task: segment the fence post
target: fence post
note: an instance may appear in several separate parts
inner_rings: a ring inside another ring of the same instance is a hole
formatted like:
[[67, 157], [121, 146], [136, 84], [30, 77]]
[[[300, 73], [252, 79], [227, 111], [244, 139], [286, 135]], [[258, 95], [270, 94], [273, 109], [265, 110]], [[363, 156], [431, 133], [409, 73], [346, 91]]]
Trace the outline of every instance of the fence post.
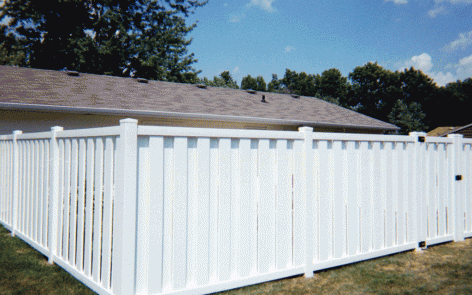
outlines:
[[463, 213], [464, 211], [462, 200], [463, 190], [462, 185], [462, 181], [455, 176], [463, 176], [462, 163], [462, 148], [463, 150], [462, 142], [463, 134], [451, 134], [447, 137], [453, 139], [452, 160], [451, 175], [453, 183], [451, 188], [453, 200], [453, 211], [454, 237], [454, 241], [463, 241], [464, 239], [463, 235], [464, 229], [463, 223], [464, 219]]
[[119, 121], [121, 127], [116, 170], [115, 193], [113, 231], [112, 284], [113, 293], [117, 295], [125, 294], [128, 295], [135, 294], [136, 266], [136, 236], [137, 216], [136, 217], [137, 204], [137, 120], [128, 118]]
[[58, 132], [62, 131], [63, 127], [56, 126], [51, 128], [50, 152], [49, 161], [50, 168], [49, 179], [49, 194], [48, 223], [48, 238], [49, 254], [48, 263], [53, 264], [56, 251], [57, 241], [58, 215], [59, 181], [59, 150], [57, 141], [56, 137]]
[[416, 227], [416, 251], [421, 251], [420, 242], [425, 241], [426, 236], [425, 235], [423, 220], [423, 196], [424, 190], [419, 189], [424, 186], [423, 171], [424, 165], [423, 161], [424, 157], [422, 151], [425, 144], [426, 143], [420, 142], [419, 137], [426, 137], [427, 134], [424, 132], [410, 132], [409, 135], [415, 138], [415, 142], [413, 159], [413, 163], [414, 168], [413, 175], [411, 175], [411, 179], [413, 183], [413, 190], [411, 194], [415, 199], [413, 203], [414, 203], [416, 218], [414, 218]]
[[19, 156], [17, 140], [18, 135], [22, 135], [22, 131], [16, 129], [13, 133], [13, 156], [12, 175], [13, 179], [12, 198], [12, 225], [11, 236], [14, 237], [17, 226], [18, 220], [17, 222], [18, 215], [17, 217], [18, 203], [18, 189], [19, 167]]
[[313, 154], [312, 150], [313, 144], [313, 127], [302, 127], [298, 130], [303, 133], [304, 137], [303, 154], [305, 166], [305, 187], [306, 223], [305, 229], [306, 241], [306, 259], [305, 278], [312, 278], [314, 275], [314, 267], [313, 263], [314, 255], [314, 244], [315, 240], [314, 229], [314, 215], [313, 174]]

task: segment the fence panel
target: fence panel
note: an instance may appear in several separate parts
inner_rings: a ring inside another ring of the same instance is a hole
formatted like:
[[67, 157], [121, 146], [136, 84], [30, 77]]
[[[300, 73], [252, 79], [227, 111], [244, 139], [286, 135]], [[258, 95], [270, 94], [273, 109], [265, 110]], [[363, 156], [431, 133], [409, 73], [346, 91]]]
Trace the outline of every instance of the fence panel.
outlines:
[[[294, 274], [304, 272], [300, 266], [294, 271], [294, 262], [297, 255], [294, 242], [295, 216], [298, 209], [294, 207], [294, 176], [293, 163], [297, 154], [292, 150], [296, 148], [292, 140], [277, 139], [221, 138], [200, 137], [140, 136], [138, 142], [139, 175], [138, 182], [138, 238], [137, 291], [170, 293], [183, 290], [201, 292], [208, 292], [223, 284], [232, 283], [238, 285], [242, 281], [261, 282], [266, 281], [268, 277], [279, 278], [286, 276], [287, 270]], [[151, 213], [145, 204], [153, 200], [163, 208]], [[162, 222], [162, 227], [153, 225], [144, 219], [148, 215]], [[149, 258], [163, 254], [151, 270]], [[156, 248], [149, 247], [147, 252], [144, 246], [158, 240], [162, 244]], [[159, 179], [163, 180], [153, 191], [148, 184], [159, 183]], [[163, 240], [154, 234], [163, 234]]]
[[465, 221], [464, 228], [464, 238], [472, 237], [472, 179], [472, 140], [468, 139], [465, 139], [463, 145], [463, 152], [462, 161], [464, 165], [463, 174], [464, 198], [463, 206], [464, 210], [464, 217]]
[[[134, 287], [138, 294], [208, 293], [305, 273], [307, 277], [317, 270], [390, 254], [419, 247], [418, 242], [425, 241], [429, 245], [472, 236], [472, 141], [460, 137], [419, 139], [424, 133], [414, 133], [410, 136], [398, 136], [313, 133], [309, 127], [298, 132], [223, 130], [188, 128], [136, 126], [128, 119], [127, 126], [69, 131], [54, 127], [52, 132], [0, 136], [0, 221], [9, 229], [99, 294], [129, 294]], [[120, 200], [115, 204], [115, 180], [119, 176], [126, 184], [126, 193], [118, 192]], [[129, 145], [137, 139], [137, 153], [120, 145], [119, 132], [123, 132]], [[123, 171], [135, 167], [138, 175], [129, 181]], [[127, 234], [134, 226], [136, 221], [136, 236]], [[129, 168], [120, 156], [134, 163]], [[123, 203], [132, 208], [134, 200], [138, 209], [123, 208]]]
[[319, 234], [316, 239], [319, 244], [319, 256], [315, 255], [315, 270], [349, 263], [400, 251], [416, 247], [404, 238], [406, 234], [407, 216], [410, 210], [407, 204], [410, 197], [404, 194], [408, 184], [398, 185], [404, 180], [408, 170], [406, 165], [409, 152], [406, 148], [406, 142], [393, 142], [343, 141], [341, 135], [333, 140], [315, 140], [314, 148], [315, 156], [315, 181], [320, 188], [318, 213], [320, 217]]
[[424, 176], [424, 190], [422, 194], [424, 199], [423, 207], [425, 211], [424, 219], [424, 228], [427, 245], [431, 245], [453, 240], [453, 236], [447, 229], [449, 223], [451, 223], [450, 218], [447, 213], [449, 200], [449, 188], [452, 184], [452, 179], [447, 168], [452, 164], [450, 154], [448, 157], [448, 145], [451, 144], [443, 139], [428, 139], [425, 150], [425, 171], [418, 170]]

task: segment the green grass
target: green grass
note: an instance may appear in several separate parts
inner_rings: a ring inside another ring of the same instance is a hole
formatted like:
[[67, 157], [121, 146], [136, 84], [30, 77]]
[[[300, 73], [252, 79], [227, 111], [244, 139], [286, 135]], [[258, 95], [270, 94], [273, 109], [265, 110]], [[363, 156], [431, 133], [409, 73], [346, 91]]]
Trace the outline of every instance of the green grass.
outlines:
[[[240, 294], [388, 294], [472, 294], [472, 239], [468, 239], [462, 242], [449, 243], [431, 247], [420, 253], [411, 251], [318, 272], [310, 279], [299, 276], [241, 288], [220, 293], [229, 295]], [[47, 258], [16, 237], [12, 239], [9, 231], [0, 226], [0, 294], [96, 294], [59, 267], [47, 264]]]
[[57, 265], [51, 265], [47, 263], [47, 258], [17, 237], [12, 238], [9, 231], [0, 225], [0, 295], [27, 294], [85, 294], [96, 294]]
[[317, 272], [313, 279], [306, 279], [302, 276], [241, 288], [220, 293], [226, 295], [245, 294], [249, 293], [254, 294], [472, 294], [472, 239], [468, 239], [462, 242], [448, 243], [430, 247], [426, 250], [419, 253], [412, 251], [401, 253], [380, 258]]

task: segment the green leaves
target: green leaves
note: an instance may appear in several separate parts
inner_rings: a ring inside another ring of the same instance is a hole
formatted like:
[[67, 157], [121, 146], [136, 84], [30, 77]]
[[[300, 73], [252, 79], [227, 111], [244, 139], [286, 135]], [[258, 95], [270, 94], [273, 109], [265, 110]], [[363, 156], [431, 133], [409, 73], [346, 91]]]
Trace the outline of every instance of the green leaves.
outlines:
[[[70, 0], [13, 0], [5, 3], [0, 18], [9, 17], [11, 21], [4, 31], [2, 38], [13, 38], [17, 44], [11, 51], [18, 56], [25, 56], [14, 60], [15, 65], [58, 70], [66, 68], [83, 72], [121, 76], [130, 76], [180, 82], [195, 82], [197, 72], [192, 66], [196, 61], [193, 54], [188, 54], [187, 48], [192, 39], [186, 39], [187, 34], [193, 30], [196, 24], [186, 25], [184, 19], [198, 7], [203, 6], [206, 2], [186, 0], [127, 0], [123, 1], [111, 0], [90, 0], [86, 1]], [[5, 64], [4, 60], [13, 53], [0, 50], [0, 63]]]
[[265, 79], [261, 76], [259, 76], [255, 78], [251, 77], [251, 75], [247, 75], [249, 76], [243, 77], [241, 84], [241, 89], [250, 89], [263, 92], [267, 91]]
[[201, 84], [214, 87], [221, 87], [226, 88], [239, 89], [239, 86], [237, 85], [237, 81], [233, 80], [233, 79], [229, 71], [224, 71], [218, 76], [214, 76], [213, 80], [209, 80], [206, 76], [202, 79], [198, 79], [196, 80], [198, 84]]

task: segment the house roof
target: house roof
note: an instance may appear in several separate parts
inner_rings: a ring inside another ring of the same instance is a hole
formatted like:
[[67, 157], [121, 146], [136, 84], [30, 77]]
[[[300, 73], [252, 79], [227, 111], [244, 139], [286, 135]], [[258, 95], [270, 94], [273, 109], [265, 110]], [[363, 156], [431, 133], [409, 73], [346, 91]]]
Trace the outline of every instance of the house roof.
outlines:
[[427, 136], [433, 136], [440, 137], [446, 135], [450, 132], [455, 129], [460, 128], [460, 126], [458, 127], [452, 127], [449, 126], [445, 127], [438, 127], [432, 130], [427, 133]]
[[[100, 114], [116, 114], [130, 116], [157, 116], [196, 119], [223, 120], [288, 125], [305, 125], [317, 127], [334, 127], [391, 130], [400, 129], [393, 125], [338, 106], [316, 98], [302, 96], [295, 98], [290, 95], [265, 92], [251, 94], [244, 90], [240, 90], [212, 87], [200, 88], [195, 85], [156, 81], [141, 84], [137, 79], [80, 73], [78, 76], [71, 76], [62, 71], [45, 70], [5, 66], [0, 66], [0, 108]], [[260, 101], [265, 94], [266, 103]]]
[[440, 136], [445, 137], [450, 134], [462, 134], [464, 138], [472, 138], [472, 124], [469, 124], [465, 126], [454, 127], [453, 129], [446, 132], [440, 135]]

